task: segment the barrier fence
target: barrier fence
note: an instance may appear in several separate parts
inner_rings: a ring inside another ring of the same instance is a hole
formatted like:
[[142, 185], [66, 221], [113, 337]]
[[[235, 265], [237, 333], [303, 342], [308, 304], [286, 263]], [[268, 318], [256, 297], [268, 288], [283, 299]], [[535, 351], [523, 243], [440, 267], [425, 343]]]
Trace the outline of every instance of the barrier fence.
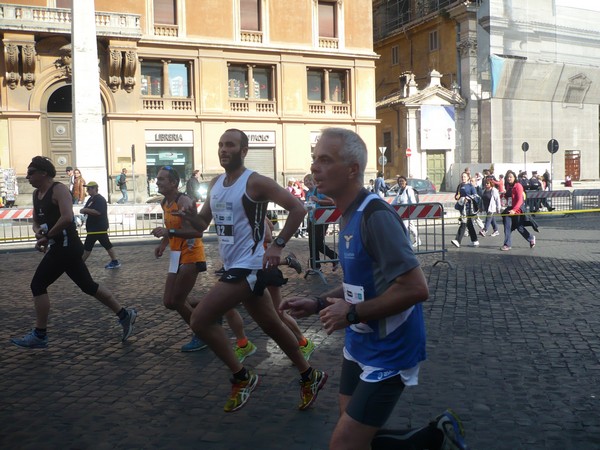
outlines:
[[[590, 212], [600, 212], [600, 189], [578, 189], [571, 191], [566, 190], [550, 191], [526, 191], [528, 206], [534, 205], [534, 209], [539, 206], [544, 215], [556, 214], [563, 215]], [[162, 217], [162, 209], [159, 203], [154, 204], [122, 205], [110, 205], [108, 210], [110, 229], [110, 235], [128, 237], [149, 235], [152, 229], [163, 224]], [[29, 208], [0, 208], [0, 243], [34, 242], [35, 238], [32, 231], [33, 218], [33, 210]], [[431, 239], [429, 229], [432, 225], [424, 221], [443, 221], [444, 217], [456, 217], [459, 213], [452, 207], [456, 201], [452, 200], [445, 203], [435, 202], [420, 203], [416, 205], [418, 214], [423, 213], [425, 205], [431, 205], [436, 204], [446, 208], [442, 213], [442, 217], [411, 217], [412, 211], [407, 213], [403, 210], [402, 214], [408, 214], [411, 221], [416, 219], [418, 229], [423, 228], [424, 232], [419, 232], [421, 238]], [[287, 212], [271, 202], [269, 206], [269, 212], [277, 230], [281, 228], [287, 217]], [[429, 241], [425, 240], [424, 251], [429, 252], [428, 248], [439, 248], [436, 242], [434, 247], [428, 246]], [[73, 213], [77, 216], [83, 205], [76, 205]], [[84, 226], [80, 228], [80, 232], [84, 237], [86, 232]], [[215, 229], [211, 227], [206, 233], [213, 233]], [[422, 252], [421, 246], [417, 246], [416, 252]]]
[[[445, 217], [444, 208], [441, 203], [420, 203], [412, 205], [394, 205], [393, 207], [402, 219], [408, 231], [415, 254], [440, 254], [441, 258], [433, 264], [435, 265], [441, 262], [449, 264], [444, 257], [447, 251], [445, 243]], [[327, 207], [314, 210], [314, 220], [309, 222], [309, 236], [310, 254], [309, 267], [305, 274], [305, 278], [311, 275], [318, 275], [323, 282], [327, 283], [326, 277], [320, 268], [321, 264], [332, 263], [334, 270], [339, 262], [337, 255], [337, 244], [339, 240], [339, 220], [342, 213], [334, 207]], [[328, 249], [335, 251], [335, 257]]]

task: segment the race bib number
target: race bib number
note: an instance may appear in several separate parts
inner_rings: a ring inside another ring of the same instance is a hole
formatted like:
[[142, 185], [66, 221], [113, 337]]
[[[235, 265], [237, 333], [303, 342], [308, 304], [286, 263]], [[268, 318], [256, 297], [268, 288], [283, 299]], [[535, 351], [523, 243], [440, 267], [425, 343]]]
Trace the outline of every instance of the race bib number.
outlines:
[[234, 244], [234, 240], [233, 225], [229, 224], [218, 224], [214, 226], [218, 237], [219, 242], [223, 244], [227, 244], [229, 245]]
[[[348, 303], [357, 304], [365, 301], [364, 292], [364, 286], [352, 285], [348, 283], [343, 283], [344, 294], [344, 298]], [[354, 331], [358, 333], [370, 333], [374, 331], [371, 327], [364, 323], [350, 325], [350, 328]]]

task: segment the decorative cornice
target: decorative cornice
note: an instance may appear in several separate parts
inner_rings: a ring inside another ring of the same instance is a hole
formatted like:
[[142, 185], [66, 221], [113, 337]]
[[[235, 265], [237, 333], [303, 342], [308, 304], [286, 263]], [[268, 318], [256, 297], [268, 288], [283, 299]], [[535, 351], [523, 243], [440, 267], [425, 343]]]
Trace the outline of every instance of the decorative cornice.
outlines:
[[28, 90], [33, 89], [35, 81], [35, 65], [36, 57], [35, 44], [25, 44], [22, 46], [21, 53], [23, 72], [23, 83]]

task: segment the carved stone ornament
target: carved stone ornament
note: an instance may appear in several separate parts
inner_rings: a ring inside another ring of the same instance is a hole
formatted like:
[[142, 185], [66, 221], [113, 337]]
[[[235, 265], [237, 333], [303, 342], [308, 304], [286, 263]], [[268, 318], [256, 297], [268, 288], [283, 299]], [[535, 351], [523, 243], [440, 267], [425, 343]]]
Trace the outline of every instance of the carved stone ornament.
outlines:
[[125, 59], [123, 75], [124, 81], [124, 88], [126, 92], [131, 93], [135, 85], [136, 79], [135, 77], [137, 68], [137, 52], [134, 50], [126, 50], [125, 53]]
[[472, 38], [468, 38], [462, 40], [458, 43], [457, 48], [459, 51], [461, 56], [476, 56], [477, 46], [477, 40]]
[[112, 92], [116, 92], [121, 84], [122, 54], [120, 50], [110, 49], [109, 54], [109, 65], [108, 84]]
[[65, 77], [70, 80], [72, 77], [72, 48], [71, 44], [66, 44], [59, 49], [59, 59], [55, 61], [55, 67], [60, 68], [62, 73], [56, 76], [59, 78]]
[[33, 89], [35, 81], [35, 63], [36, 53], [34, 44], [24, 44], [22, 47], [22, 54], [21, 52], [23, 71], [23, 83], [28, 90]]
[[19, 52], [18, 45], [13, 43], [6, 43], [4, 48], [6, 65], [6, 82], [10, 89], [15, 89], [18, 84], [20, 79], [19, 68]]

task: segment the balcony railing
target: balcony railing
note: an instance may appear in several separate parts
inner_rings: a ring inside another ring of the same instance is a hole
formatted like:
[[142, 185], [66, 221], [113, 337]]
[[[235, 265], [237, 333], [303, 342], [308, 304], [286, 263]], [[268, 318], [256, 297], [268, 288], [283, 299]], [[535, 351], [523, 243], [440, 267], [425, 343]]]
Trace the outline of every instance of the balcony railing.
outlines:
[[[72, 14], [70, 9], [51, 8], [31, 6], [0, 4], [0, 29], [21, 31], [71, 33]], [[135, 14], [96, 12], [95, 16], [97, 36], [121, 36], [138, 38], [142, 37], [140, 22], [140, 16]]]
[[242, 113], [272, 114], [275, 114], [276, 110], [276, 102], [274, 101], [241, 100], [230, 100], [229, 103], [231, 112]]
[[193, 112], [194, 108], [194, 102], [193, 98], [143, 98], [143, 110], [148, 111], [168, 111], [189, 112]]
[[263, 33], [259, 31], [241, 31], [241, 33], [240, 38], [242, 42], [257, 43], [262, 43], [263, 41]]
[[176, 25], [168, 25], [154, 24], [154, 35], [164, 37], [178, 37], [179, 33], [179, 27]]
[[343, 116], [350, 116], [350, 104], [339, 104], [317, 103], [309, 103], [309, 114], [316, 115]]
[[339, 40], [336, 38], [331, 38], [319, 37], [319, 48], [330, 49], [338, 49], [339, 47]]

